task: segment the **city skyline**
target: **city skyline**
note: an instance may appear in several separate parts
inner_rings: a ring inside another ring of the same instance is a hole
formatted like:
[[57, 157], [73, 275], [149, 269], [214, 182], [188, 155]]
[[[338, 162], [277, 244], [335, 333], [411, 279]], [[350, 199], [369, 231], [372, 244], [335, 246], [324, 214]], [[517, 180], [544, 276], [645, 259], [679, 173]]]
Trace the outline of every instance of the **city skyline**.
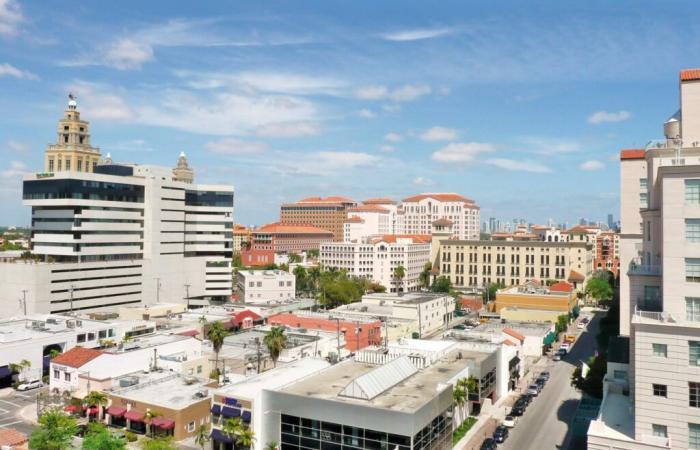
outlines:
[[482, 205], [482, 217], [522, 217], [533, 223], [544, 223], [551, 217], [574, 224], [582, 216], [604, 221], [606, 213], [619, 210], [619, 148], [642, 147], [648, 139], [662, 137], [661, 123], [675, 111], [673, 84], [667, 82], [682, 68], [695, 66], [700, 48], [693, 25], [700, 15], [691, 2], [674, 2], [675, 9], [645, 1], [647, 15], [654, 15], [654, 31], [627, 1], [614, 6], [592, 1], [583, 7], [540, 2], [526, 6], [505, 2], [500, 11], [471, 5], [410, 6], [399, 11], [393, 3], [375, 10], [369, 2], [328, 8], [319, 3], [304, 9], [281, 3], [261, 9], [257, 4], [170, 6], [164, 16], [158, 3], [141, 10], [128, 2], [107, 7], [81, 6], [66, 13], [39, 2], [0, 1], [0, 101], [7, 114], [0, 128], [0, 198], [6, 206], [2, 225], [28, 225], [30, 210], [21, 206], [21, 176], [41, 170], [44, 146], [55, 139], [53, 124], [62, 114], [68, 92], [76, 93], [83, 117], [91, 123], [94, 144], [117, 161], [173, 166], [181, 150], [186, 152], [200, 182], [233, 184], [237, 191], [235, 221], [246, 225], [278, 221], [279, 204], [314, 195], [344, 195], [358, 200], [385, 195], [398, 200], [418, 192], [459, 192]]

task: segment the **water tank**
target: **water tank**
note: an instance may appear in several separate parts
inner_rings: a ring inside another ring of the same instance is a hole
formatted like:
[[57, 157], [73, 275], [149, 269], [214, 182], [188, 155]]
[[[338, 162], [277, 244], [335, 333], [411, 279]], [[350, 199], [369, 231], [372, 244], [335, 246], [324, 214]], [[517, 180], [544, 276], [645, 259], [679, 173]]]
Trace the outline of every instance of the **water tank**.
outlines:
[[667, 139], [680, 139], [680, 110], [668, 119], [664, 124], [664, 134]]

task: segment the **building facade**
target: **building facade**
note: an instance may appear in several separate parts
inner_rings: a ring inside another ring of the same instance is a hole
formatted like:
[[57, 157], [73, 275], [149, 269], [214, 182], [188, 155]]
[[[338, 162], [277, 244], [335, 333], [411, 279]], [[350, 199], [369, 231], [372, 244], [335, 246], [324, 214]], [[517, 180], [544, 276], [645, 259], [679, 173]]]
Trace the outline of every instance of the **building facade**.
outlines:
[[270, 265], [276, 262], [275, 255], [294, 253], [300, 254], [309, 250], [318, 250], [322, 242], [328, 242], [333, 240], [334, 236], [332, 232], [310, 225], [299, 225], [287, 223], [270, 223], [262, 226], [252, 232], [250, 248], [244, 248], [241, 253], [242, 263], [246, 266], [263, 266]]
[[280, 270], [239, 270], [237, 273], [237, 280], [238, 290], [242, 295], [241, 299], [245, 302], [265, 303], [293, 299], [296, 295], [296, 277], [288, 272]]
[[453, 224], [452, 231], [457, 238], [471, 240], [479, 239], [480, 233], [480, 207], [472, 200], [455, 193], [424, 193], [403, 199], [399, 209], [403, 212], [404, 234], [430, 234], [433, 222], [440, 219], [450, 220]]
[[344, 234], [344, 223], [348, 216], [347, 210], [358, 205], [354, 200], [345, 197], [335, 196], [330, 196], [325, 198], [317, 197], [311, 197], [300, 200], [296, 202], [281, 205], [280, 212], [280, 222], [289, 224], [304, 225], [309, 225], [332, 232], [333, 241], [342, 241]]
[[[346, 270], [349, 275], [365, 278], [380, 284], [390, 292], [400, 291], [405, 292], [418, 290], [420, 286], [419, 276], [430, 257], [430, 236], [416, 235], [387, 235], [377, 238], [367, 239], [362, 242], [330, 242], [322, 243], [320, 249], [320, 264], [327, 269], [332, 267], [342, 270]], [[395, 277], [395, 269], [400, 266], [405, 269], [405, 276], [400, 282]]]
[[[665, 140], [651, 142], [644, 150], [622, 150], [621, 155], [621, 216], [622, 220], [621, 257], [621, 334], [629, 333], [629, 363], [626, 386], [620, 388], [611, 380], [617, 378], [608, 367], [604, 399], [598, 419], [590, 425], [588, 436], [589, 449], [609, 448], [611, 444], [620, 449], [700, 449], [700, 152], [696, 142], [700, 133], [700, 70], [683, 70], [680, 75], [680, 110], [664, 124]], [[618, 423], [626, 424], [621, 430]]]
[[[168, 301], [206, 304], [211, 301], [225, 301], [232, 292], [231, 257], [231, 234], [233, 207], [233, 190], [232, 186], [200, 185], [174, 180], [172, 168], [113, 163], [96, 165], [89, 171], [65, 170], [36, 174], [26, 176], [23, 183], [23, 203], [32, 208], [31, 258], [2, 264], [0, 279], [6, 287], [0, 297], [5, 302], [16, 304], [17, 298], [25, 298], [28, 312], [56, 313], [72, 311], [91, 311], [122, 305]], [[77, 114], [77, 109], [70, 109], [71, 114]]]

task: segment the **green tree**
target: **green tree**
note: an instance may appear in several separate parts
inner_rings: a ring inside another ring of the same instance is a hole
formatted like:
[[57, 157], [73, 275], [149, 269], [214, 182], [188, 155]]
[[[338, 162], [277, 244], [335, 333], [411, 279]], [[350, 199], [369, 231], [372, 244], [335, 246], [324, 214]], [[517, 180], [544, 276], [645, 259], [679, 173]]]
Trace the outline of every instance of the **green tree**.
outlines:
[[366, 291], [370, 291], [376, 293], [382, 293], [386, 292], [386, 287], [378, 283], [374, 282], [368, 282], [366, 286]]
[[255, 441], [255, 435], [253, 431], [248, 427], [244, 427], [240, 432], [236, 441], [236, 444], [244, 449], [248, 449], [252, 447]]
[[29, 447], [34, 450], [66, 450], [70, 448], [74, 436], [78, 431], [77, 423], [74, 417], [66, 415], [59, 409], [52, 409], [46, 411], [39, 417], [38, 426], [32, 433], [29, 440]]
[[395, 287], [396, 291], [400, 296], [403, 291], [403, 281], [406, 275], [406, 270], [401, 264], [394, 269], [392, 279], [395, 284], [396, 288]]
[[172, 437], [168, 436], [166, 437], [150, 438], [146, 439], [141, 442], [141, 450], [178, 450], [177, 446], [174, 442]]
[[219, 321], [218, 321], [208, 323], [206, 327], [207, 331], [206, 334], [207, 338], [212, 344], [215, 354], [215, 370], [218, 371], [218, 367], [219, 353], [223, 345], [225, 339], [229, 334], [228, 329], [227, 331]]
[[208, 425], [200, 425], [197, 429], [195, 436], [195, 444], [200, 446], [202, 450], [204, 450], [205, 445], [210, 441], [210, 431]]
[[452, 285], [450, 279], [445, 276], [439, 276], [432, 285], [431, 290], [437, 293], [448, 293], [452, 290]]
[[232, 266], [237, 269], [243, 268], [244, 267], [242, 263], [242, 256], [240, 251], [237, 251], [233, 253], [232, 258]]
[[424, 266], [423, 270], [419, 275], [419, 282], [422, 287], [426, 289], [428, 289], [430, 286], [431, 275], [432, 265], [429, 261]]
[[599, 356], [590, 358], [587, 362], [589, 369], [585, 379], [582, 375], [582, 365], [577, 366], [573, 372], [571, 378], [571, 385], [577, 389], [595, 398], [602, 398], [603, 394], [603, 379], [607, 370], [607, 363], [606, 358], [602, 355], [597, 355]]
[[272, 441], [267, 443], [266, 442], [264, 449], [267, 450], [278, 450], [279, 444], [277, 441]]
[[276, 363], [282, 351], [287, 346], [287, 337], [284, 333], [285, 329], [282, 327], [274, 327], [268, 332], [267, 332], [263, 339], [264, 344], [268, 350], [273, 361], [273, 364], [276, 368]]
[[458, 412], [457, 424], [463, 422], [465, 418], [464, 407], [467, 402], [467, 394], [465, 390], [458, 385], [453, 388], [453, 402]]
[[319, 289], [319, 285], [321, 277], [321, 270], [319, 266], [315, 266], [308, 269], [308, 288], [312, 294], [316, 294]]
[[126, 449], [126, 444], [125, 440], [113, 435], [106, 427], [106, 426], [99, 423], [90, 423], [83, 439], [82, 450], [122, 450]]
[[148, 434], [152, 437], [154, 437], [155, 433], [155, 428], [152, 424], [152, 420], [157, 417], [161, 417], [163, 415], [162, 414], [156, 411], [149, 409], [148, 409], [144, 415], [144, 417], [145, 421], [148, 426]]
[[102, 392], [96, 391], [91, 391], [85, 398], [86, 404], [90, 407], [98, 407], [98, 415], [94, 418], [98, 421], [102, 414], [103, 407], [107, 405], [109, 401], [109, 397]]
[[53, 359], [60, 355], [62, 353], [61, 350], [53, 348], [49, 352], [50, 359]]
[[596, 278], [594, 277], [589, 279], [586, 285], [585, 292], [588, 297], [598, 302], [603, 300], [607, 300], [611, 298], [613, 294], [612, 288], [608, 280], [601, 278]]
[[306, 251], [307, 255], [308, 258], [313, 259], [318, 259], [319, 255], [319, 249], [310, 249]]
[[494, 301], [498, 290], [505, 287], [504, 283], [497, 283], [489, 284], [486, 290], [482, 294], [482, 298], [485, 303], [489, 301]]
[[557, 321], [555, 325], [555, 331], [558, 335], [559, 334], [567, 330], [569, 319], [567, 315], [561, 315], [557, 317]]
[[308, 285], [307, 287], [308, 279], [307, 281], [308, 275], [306, 270], [303, 266], [299, 265], [294, 268], [293, 273], [295, 277], [296, 288], [296, 292], [303, 292], [307, 291]]
[[243, 423], [241, 419], [236, 417], [228, 419], [224, 422], [221, 430], [223, 434], [234, 441], [238, 441], [239, 436], [243, 430]]
[[19, 363], [9, 363], [9, 367], [11, 371], [18, 374], [20, 380], [26, 380], [26, 373], [31, 367], [31, 361], [26, 359], [22, 359]]
[[288, 255], [289, 262], [292, 263], [299, 263], [302, 261], [302, 257], [298, 254], [293, 252], [290, 252]]

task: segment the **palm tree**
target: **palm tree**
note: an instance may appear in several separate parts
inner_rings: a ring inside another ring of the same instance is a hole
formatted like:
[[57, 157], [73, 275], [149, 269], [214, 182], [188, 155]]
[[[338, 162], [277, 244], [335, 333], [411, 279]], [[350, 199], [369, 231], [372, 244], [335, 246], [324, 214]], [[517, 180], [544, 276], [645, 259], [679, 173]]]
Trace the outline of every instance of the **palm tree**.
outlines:
[[[98, 406], [98, 413], [96, 419], [99, 421], [102, 416], [103, 407], [107, 405], [109, 401], [108, 395], [98, 391], [91, 391], [84, 399], [88, 407]], [[88, 419], [90, 416], [88, 412]]]
[[394, 281], [398, 295], [401, 295], [402, 291], [402, 282], [406, 275], [406, 270], [403, 266], [399, 265], [394, 270], [393, 275]]
[[243, 421], [239, 418], [231, 418], [226, 420], [223, 424], [222, 429], [222, 433], [229, 438], [237, 442], [239, 437], [243, 430]]
[[432, 264], [428, 261], [424, 266], [423, 270], [419, 275], [419, 281], [422, 286], [426, 289], [430, 287], [430, 276], [432, 268]]
[[457, 381], [456, 385], [453, 390], [453, 401], [456, 406], [459, 413], [459, 419], [455, 421], [458, 427], [464, 419], [463, 409], [465, 404], [467, 400], [467, 394], [465, 390], [459, 386], [461, 379]]
[[278, 450], [279, 443], [276, 441], [271, 441], [266, 444], [264, 448], [266, 449], [264, 450]]
[[276, 367], [276, 363], [280, 355], [282, 350], [286, 347], [287, 341], [287, 337], [284, 333], [284, 327], [274, 327], [263, 337], [263, 342], [267, 348], [273, 361], [273, 366]]
[[197, 430], [195, 436], [195, 443], [200, 446], [202, 450], [204, 450], [205, 445], [210, 439], [210, 434], [209, 429], [207, 425], [200, 425]]
[[26, 378], [25, 373], [31, 366], [31, 361], [26, 359], [22, 359], [19, 363], [12, 363], [8, 366], [12, 372], [17, 372], [21, 382]]
[[50, 359], [53, 359], [58, 356], [62, 353], [60, 350], [53, 348], [55, 349], [51, 349], [49, 352]]
[[246, 449], [248, 449], [252, 447], [254, 443], [255, 439], [255, 435], [253, 431], [248, 427], [244, 427], [240, 432], [236, 441], [236, 445], [237, 444]]
[[225, 339], [230, 333], [225, 329], [221, 323], [222, 322], [211, 322], [207, 324], [207, 338], [211, 341], [215, 354], [215, 369], [218, 374], [218, 363], [219, 353], [223, 345]]

